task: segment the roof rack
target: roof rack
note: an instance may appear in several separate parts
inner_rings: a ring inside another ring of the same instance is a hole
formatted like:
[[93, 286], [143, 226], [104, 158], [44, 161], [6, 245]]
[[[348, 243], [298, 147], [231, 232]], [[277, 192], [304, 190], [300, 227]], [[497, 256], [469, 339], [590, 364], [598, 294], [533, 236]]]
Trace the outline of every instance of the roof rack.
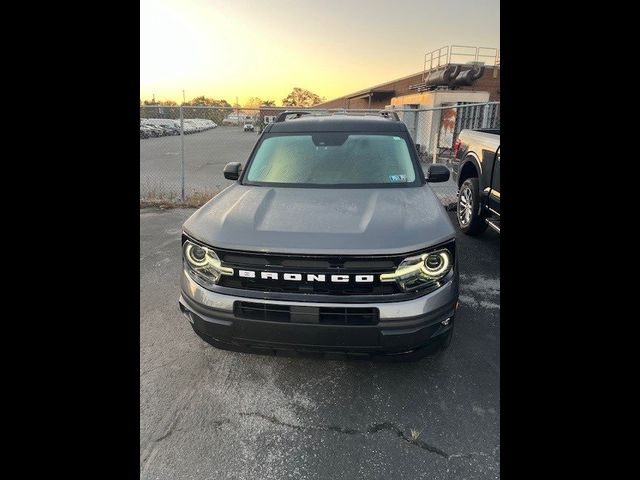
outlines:
[[276, 124], [278, 122], [282, 122], [286, 120], [288, 115], [297, 115], [293, 118], [299, 118], [304, 115], [308, 115], [312, 113], [313, 112], [307, 111], [284, 111], [279, 114], [275, 120]]
[[300, 118], [305, 115], [326, 116], [340, 114], [346, 115], [381, 116], [396, 121], [400, 121], [398, 114], [394, 111], [388, 110], [381, 110], [377, 111], [367, 110], [348, 110], [344, 109], [328, 110], [310, 109], [312, 110], [291, 110], [280, 113], [273, 123], [277, 123], [286, 121], [288, 116], [295, 115], [292, 119]]

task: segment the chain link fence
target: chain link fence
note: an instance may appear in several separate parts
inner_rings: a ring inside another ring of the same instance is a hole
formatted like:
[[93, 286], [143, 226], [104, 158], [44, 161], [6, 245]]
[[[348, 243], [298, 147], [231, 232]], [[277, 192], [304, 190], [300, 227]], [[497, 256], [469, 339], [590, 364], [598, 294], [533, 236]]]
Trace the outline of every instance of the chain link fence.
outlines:
[[[430, 163], [441, 163], [446, 165], [451, 169], [454, 147], [460, 133], [464, 129], [473, 129], [500, 128], [500, 102], [494, 102], [480, 103], [459, 102], [431, 108], [404, 108], [394, 109], [398, 114], [399, 118], [405, 123], [415, 143], [424, 172]], [[435, 193], [446, 206], [455, 203], [457, 199], [457, 185], [451, 177], [448, 182], [430, 184]]]
[[[162, 199], [175, 200], [196, 196], [211, 196], [233, 183], [223, 177], [223, 167], [230, 162], [246, 162], [265, 125], [273, 121], [283, 111], [301, 109], [278, 107], [264, 107], [259, 109], [188, 106], [142, 106], [140, 110], [140, 198], [146, 200]], [[480, 104], [458, 103], [435, 108], [392, 108], [406, 125], [418, 149], [420, 161], [425, 171], [431, 163], [451, 164], [453, 148], [461, 130], [467, 128], [500, 128], [500, 111], [498, 101]], [[457, 187], [451, 178], [449, 182], [429, 184], [445, 206], [456, 202]], [[364, 114], [379, 114], [380, 110], [328, 110], [314, 109], [315, 112], [336, 112], [340, 111]]]

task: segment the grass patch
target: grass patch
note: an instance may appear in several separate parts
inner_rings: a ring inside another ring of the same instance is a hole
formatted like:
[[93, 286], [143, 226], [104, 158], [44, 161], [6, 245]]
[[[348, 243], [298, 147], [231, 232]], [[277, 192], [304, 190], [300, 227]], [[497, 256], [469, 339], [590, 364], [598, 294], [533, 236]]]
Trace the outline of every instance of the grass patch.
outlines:
[[140, 199], [140, 208], [155, 208], [162, 209], [185, 208], [200, 208], [218, 193], [217, 191], [202, 191], [192, 192], [186, 195], [184, 201], [172, 194], [159, 194], [158, 191], [147, 191], [145, 197]]

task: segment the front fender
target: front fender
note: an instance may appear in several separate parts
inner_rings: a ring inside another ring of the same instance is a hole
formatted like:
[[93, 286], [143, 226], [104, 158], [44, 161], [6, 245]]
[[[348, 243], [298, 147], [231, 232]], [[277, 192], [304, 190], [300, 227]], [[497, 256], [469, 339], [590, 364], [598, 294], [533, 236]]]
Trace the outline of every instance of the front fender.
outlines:
[[458, 188], [461, 186], [461, 180], [462, 176], [461, 175], [465, 167], [470, 163], [474, 165], [475, 169], [478, 173], [479, 178], [483, 177], [482, 176], [482, 167], [481, 163], [475, 153], [469, 152], [462, 161], [459, 166], [458, 174], [456, 180]]

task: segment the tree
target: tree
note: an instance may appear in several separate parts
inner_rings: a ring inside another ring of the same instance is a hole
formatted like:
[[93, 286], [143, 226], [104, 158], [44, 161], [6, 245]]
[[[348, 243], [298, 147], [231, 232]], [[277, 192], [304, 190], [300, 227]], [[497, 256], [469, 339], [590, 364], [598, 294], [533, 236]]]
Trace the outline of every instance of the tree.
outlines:
[[302, 107], [308, 108], [316, 105], [324, 101], [325, 97], [321, 97], [314, 93], [302, 88], [294, 87], [291, 93], [284, 99], [282, 101], [283, 106]]
[[143, 100], [145, 101], [140, 100], [140, 106], [176, 106], [177, 104], [175, 101], [171, 100], [166, 100], [164, 101], [158, 100], [152, 101], [154, 100]]
[[213, 107], [228, 108], [232, 106], [225, 100], [223, 99], [218, 100], [204, 96], [198, 96], [187, 102], [183, 105], [190, 106], [209, 106]]
[[[194, 98], [189, 101], [184, 103], [183, 113], [185, 118], [202, 118], [211, 120], [217, 124], [221, 124], [223, 120], [230, 112], [231, 106], [226, 100], [222, 99], [218, 100], [204, 96], [200, 96]], [[210, 108], [187, 108], [191, 106], [198, 107], [212, 107]]]
[[259, 108], [262, 104], [262, 100], [260, 98], [256, 97], [252, 97], [246, 102], [245, 103], [244, 108], [255, 109]]
[[250, 97], [245, 104], [243, 108], [253, 109], [257, 109], [261, 107], [275, 107], [275, 101], [271, 100], [263, 100], [258, 97]]
[[170, 100], [144, 100], [140, 99], [140, 118], [178, 118], [179, 112], [176, 101]]

